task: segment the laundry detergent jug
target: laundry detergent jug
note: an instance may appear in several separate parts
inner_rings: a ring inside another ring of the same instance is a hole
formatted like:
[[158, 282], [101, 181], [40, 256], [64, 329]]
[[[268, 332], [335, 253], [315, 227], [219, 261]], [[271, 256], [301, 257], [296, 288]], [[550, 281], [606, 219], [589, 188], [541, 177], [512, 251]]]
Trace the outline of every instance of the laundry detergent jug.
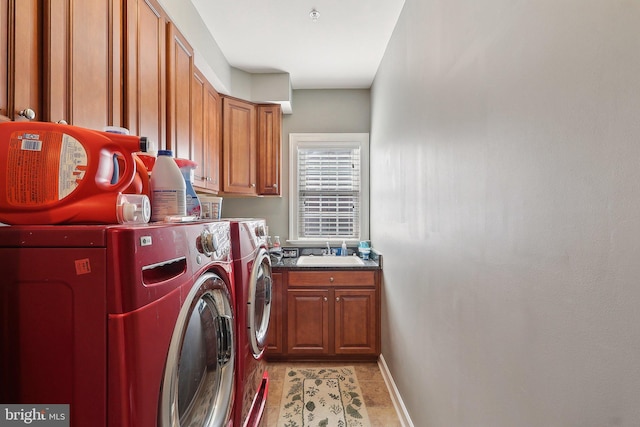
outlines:
[[[99, 131], [74, 126], [40, 122], [0, 122], [0, 222], [8, 224], [43, 224], [82, 223], [115, 224], [121, 222], [122, 194], [128, 190], [137, 175], [136, 166], [142, 164], [133, 153], [148, 150], [147, 138]], [[116, 173], [118, 179], [114, 181], [114, 158], [118, 158], [122, 166]]]

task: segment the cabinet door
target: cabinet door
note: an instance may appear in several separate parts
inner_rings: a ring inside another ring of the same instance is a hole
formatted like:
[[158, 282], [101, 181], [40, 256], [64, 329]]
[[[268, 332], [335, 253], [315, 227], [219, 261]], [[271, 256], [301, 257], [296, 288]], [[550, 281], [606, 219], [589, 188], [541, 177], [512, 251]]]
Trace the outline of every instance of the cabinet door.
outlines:
[[280, 105], [275, 104], [271, 105], [260, 105], [257, 107], [258, 117], [258, 194], [265, 195], [281, 195], [281, 189], [281, 109]]
[[126, 52], [125, 101], [125, 125], [133, 134], [147, 137], [158, 145], [158, 149], [166, 148], [166, 29], [168, 20], [166, 15], [156, 0], [126, 0], [126, 32], [125, 36]]
[[378, 347], [377, 338], [376, 293], [374, 289], [335, 289], [335, 354], [366, 354], [375, 353]]
[[319, 355], [329, 355], [329, 291], [320, 289], [289, 289], [287, 293], [287, 350], [289, 354], [296, 355], [306, 354]]
[[255, 106], [248, 102], [232, 98], [223, 97], [223, 171], [222, 190], [226, 193], [256, 195], [256, 113]]
[[283, 306], [282, 301], [283, 279], [282, 273], [278, 273], [272, 272], [272, 299], [269, 328], [267, 339], [267, 351], [269, 355], [280, 354], [283, 352], [283, 335], [282, 326]]
[[9, 47], [8, 40], [9, 30], [9, 0], [0, 0], [0, 122], [9, 120], [8, 92], [9, 88], [8, 81], [8, 71], [9, 63], [8, 59]]
[[28, 120], [21, 112], [32, 110], [35, 114], [35, 118], [41, 120], [41, 75], [42, 53], [41, 47], [42, 37], [41, 26], [39, 21], [42, 11], [41, 1], [37, 0], [0, 0], [0, 9], [0, 121], [13, 120]]
[[220, 161], [220, 142], [221, 100], [219, 95], [201, 72], [195, 66], [192, 83], [192, 139], [193, 159], [197, 164], [194, 174], [193, 185], [200, 190], [217, 193], [219, 189]]
[[191, 134], [191, 144], [193, 151], [193, 159], [197, 164], [194, 174], [192, 184], [199, 189], [206, 188], [206, 178], [207, 174], [206, 167], [206, 160], [207, 152], [205, 140], [205, 110], [206, 88], [206, 78], [195, 66], [192, 78], [191, 90], [192, 102], [192, 108], [191, 123], [192, 127]]
[[52, 0], [44, 3], [44, 76], [43, 80], [44, 102], [43, 120], [55, 122], [63, 121], [70, 124], [100, 130], [108, 125], [121, 125], [121, 65], [120, 60], [121, 2], [111, 0], [94, 0], [90, 2], [69, 0]]
[[205, 130], [206, 158], [206, 189], [216, 193], [220, 191], [221, 159], [221, 134], [222, 102], [221, 97], [209, 82], [206, 82], [205, 89]]
[[168, 104], [167, 143], [167, 148], [173, 151], [174, 156], [178, 158], [193, 159], [191, 144], [191, 87], [193, 75], [193, 49], [173, 23], [168, 23], [168, 52], [167, 61]]

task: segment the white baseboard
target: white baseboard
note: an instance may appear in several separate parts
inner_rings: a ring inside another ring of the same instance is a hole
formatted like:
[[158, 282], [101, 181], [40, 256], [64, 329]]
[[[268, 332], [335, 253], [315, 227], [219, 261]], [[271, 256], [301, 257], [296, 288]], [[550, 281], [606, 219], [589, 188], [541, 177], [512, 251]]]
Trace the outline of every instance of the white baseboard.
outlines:
[[393, 404], [403, 427], [414, 427], [414, 425], [410, 418], [407, 410], [397, 388], [386, 363], [382, 354], [381, 354], [378, 360], [378, 364], [384, 380], [390, 394]]

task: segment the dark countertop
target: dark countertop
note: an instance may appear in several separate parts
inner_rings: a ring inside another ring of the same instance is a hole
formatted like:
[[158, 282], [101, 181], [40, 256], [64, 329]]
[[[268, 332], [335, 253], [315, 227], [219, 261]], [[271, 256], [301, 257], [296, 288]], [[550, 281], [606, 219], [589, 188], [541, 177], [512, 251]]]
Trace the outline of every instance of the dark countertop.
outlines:
[[[372, 250], [371, 255], [371, 259], [367, 260], [363, 260], [364, 265], [350, 266], [297, 266], [298, 257], [288, 258], [282, 258], [282, 264], [277, 264], [275, 260], [272, 257], [272, 268], [274, 271], [285, 270], [363, 270], [382, 269], [382, 255]], [[316, 251], [304, 249], [300, 251], [300, 255], [307, 255]], [[355, 256], [351, 254], [350, 256]]]

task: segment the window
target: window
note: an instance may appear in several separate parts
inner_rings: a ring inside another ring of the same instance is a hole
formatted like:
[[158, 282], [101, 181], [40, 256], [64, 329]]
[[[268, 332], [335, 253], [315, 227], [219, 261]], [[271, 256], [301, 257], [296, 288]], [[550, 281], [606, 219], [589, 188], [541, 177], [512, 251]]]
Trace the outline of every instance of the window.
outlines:
[[368, 240], [369, 188], [369, 136], [365, 133], [326, 133], [322, 134], [306, 133], [291, 133], [290, 138], [290, 222], [289, 239], [301, 243], [313, 243], [345, 240], [352, 243], [362, 240]]

